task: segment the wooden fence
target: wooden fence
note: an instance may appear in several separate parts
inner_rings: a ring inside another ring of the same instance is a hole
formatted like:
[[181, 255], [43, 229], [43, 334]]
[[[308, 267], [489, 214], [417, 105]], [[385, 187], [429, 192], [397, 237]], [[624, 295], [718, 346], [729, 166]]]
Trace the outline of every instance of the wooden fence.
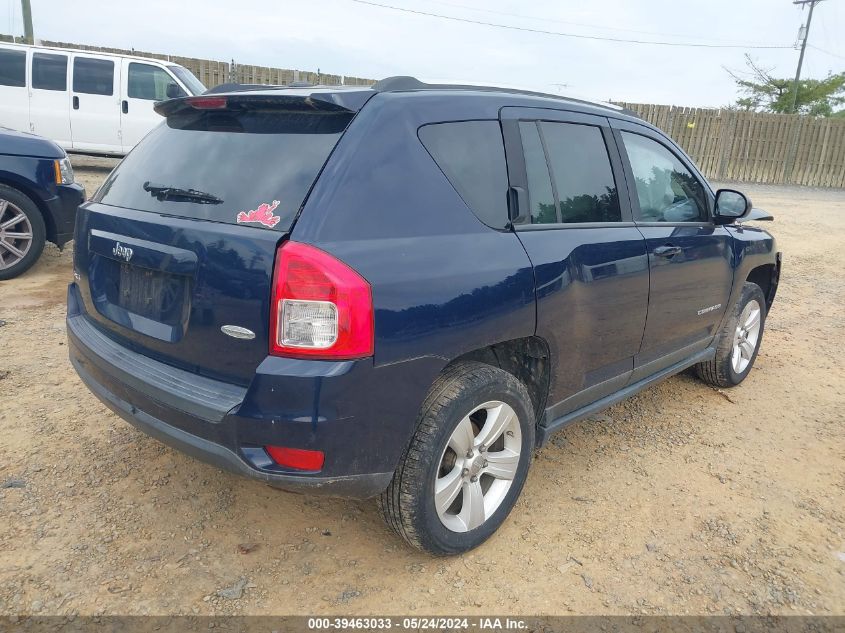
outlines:
[[621, 103], [639, 116], [663, 130], [682, 146], [708, 178], [720, 181], [738, 181], [758, 183], [791, 184], [826, 187], [845, 187], [845, 120], [791, 115], [760, 113], [727, 109], [694, 108], [659, 105]]
[[[845, 119], [816, 118], [796, 115], [781, 115], [724, 109], [696, 108], [660, 105], [620, 103], [642, 118], [662, 129], [678, 142], [695, 161], [706, 176], [715, 180], [834, 187], [845, 187]], [[371, 85], [375, 80], [327, 73], [249, 65], [129, 50], [44, 41], [43, 45], [140, 56], [175, 62], [189, 69], [209, 88], [228, 82], [285, 85], [296, 81], [328, 85]], [[11, 41], [12, 37], [0, 35], [0, 41]]]

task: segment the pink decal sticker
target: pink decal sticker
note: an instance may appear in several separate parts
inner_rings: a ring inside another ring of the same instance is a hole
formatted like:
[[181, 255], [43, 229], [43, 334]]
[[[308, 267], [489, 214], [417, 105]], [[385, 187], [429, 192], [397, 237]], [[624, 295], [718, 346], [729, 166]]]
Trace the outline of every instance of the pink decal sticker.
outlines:
[[242, 211], [237, 214], [237, 223], [250, 223], [254, 222], [262, 224], [269, 227], [274, 227], [280, 221], [281, 217], [273, 215], [273, 212], [281, 202], [275, 199], [272, 204], [263, 203], [258, 206], [257, 209], [246, 212]]

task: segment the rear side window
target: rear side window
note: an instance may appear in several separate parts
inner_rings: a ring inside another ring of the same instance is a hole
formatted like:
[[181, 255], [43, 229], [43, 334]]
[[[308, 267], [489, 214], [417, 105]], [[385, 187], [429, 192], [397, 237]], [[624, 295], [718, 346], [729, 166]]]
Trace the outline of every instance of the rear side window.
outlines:
[[112, 95], [114, 87], [114, 61], [89, 58], [75, 58], [73, 73], [73, 90], [78, 93], [98, 95]]
[[523, 122], [519, 123], [526, 168], [531, 214], [531, 223], [536, 224], [545, 224], [558, 222], [549, 170], [542, 142], [538, 130], [536, 122]]
[[59, 91], [65, 91], [67, 88], [67, 65], [68, 59], [66, 55], [35, 53], [32, 60], [32, 85], [33, 89], [37, 89]]
[[618, 195], [608, 153], [601, 130], [597, 126], [543, 121], [539, 124], [545, 143], [558, 200], [560, 221], [564, 223], [613, 222], [622, 221]]
[[128, 97], [147, 100], [163, 100], [167, 98], [167, 86], [171, 83], [175, 83], [172, 77], [162, 69], [151, 65], [138, 63], [130, 63], [128, 69]]
[[502, 135], [498, 121], [467, 121], [425, 125], [419, 129], [419, 138], [464, 201], [482, 222], [494, 228], [503, 228], [508, 224], [507, 195], [508, 182]]
[[0, 86], [20, 87], [24, 87], [26, 83], [25, 69], [26, 65], [26, 52], [6, 49], [0, 49]]
[[[310, 188], [350, 120], [351, 113], [312, 113], [257, 110], [202, 111], [194, 110], [170, 116], [139, 143], [111, 174], [99, 191], [94, 200], [110, 205], [170, 215], [285, 231], [290, 227]], [[163, 194], [161, 187], [180, 189], [183, 193]], [[185, 195], [186, 190], [194, 190], [194, 195]]]

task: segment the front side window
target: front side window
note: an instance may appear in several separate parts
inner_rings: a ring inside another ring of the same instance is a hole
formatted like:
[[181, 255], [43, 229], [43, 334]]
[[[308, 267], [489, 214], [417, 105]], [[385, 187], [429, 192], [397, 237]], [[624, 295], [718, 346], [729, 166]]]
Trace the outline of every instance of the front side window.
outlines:
[[647, 222], [708, 222], [706, 199], [703, 186], [673, 153], [657, 141], [638, 134], [623, 131], [621, 133], [634, 177], [639, 204], [639, 210], [636, 220]]
[[25, 87], [26, 83], [25, 69], [26, 67], [26, 51], [21, 51], [4, 49], [0, 49], [0, 86], [19, 87]]
[[167, 88], [169, 84], [176, 83], [170, 75], [162, 69], [151, 65], [138, 63], [130, 63], [128, 70], [128, 86], [127, 93], [129, 98], [159, 101], [167, 99]]
[[98, 95], [112, 95], [114, 86], [114, 61], [80, 57], [74, 59], [73, 76], [73, 90], [78, 93]]
[[67, 88], [67, 65], [68, 59], [66, 55], [54, 54], [34, 53], [32, 63], [32, 85], [33, 89], [37, 89], [59, 91], [65, 91]]
[[420, 127], [418, 134], [421, 141], [463, 200], [482, 222], [494, 228], [504, 228], [508, 222], [507, 199], [508, 182], [502, 134], [498, 121], [465, 121], [433, 124]]

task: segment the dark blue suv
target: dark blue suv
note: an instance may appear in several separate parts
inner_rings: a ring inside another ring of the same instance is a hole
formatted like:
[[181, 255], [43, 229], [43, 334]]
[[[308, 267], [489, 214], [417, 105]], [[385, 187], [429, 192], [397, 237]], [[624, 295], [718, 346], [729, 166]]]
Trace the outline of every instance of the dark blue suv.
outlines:
[[392, 78], [370, 87], [245, 90], [169, 100], [155, 106], [166, 119], [119, 165], [77, 217], [74, 281], [69, 287], [67, 328], [71, 361], [86, 385], [116, 413], [147, 433], [195, 457], [284, 489], [357, 497], [377, 496], [385, 520], [410, 544], [438, 555], [462, 552], [480, 544], [504, 521], [523, 487], [533, 452], [555, 431], [691, 366], [708, 383], [728, 388], [744, 380], [753, 365], [779, 279], [780, 259], [770, 234], [739, 222], [752, 210], [743, 194], [725, 189], [714, 193], [687, 156], [658, 129], [615, 107], [504, 89], [423, 84], [411, 78]]
[[85, 196], [84, 188], [74, 182], [73, 170], [65, 152], [53, 142], [37, 136], [0, 127], [0, 281], [10, 279], [23, 273], [35, 263], [43, 250], [46, 241], [50, 241], [61, 247], [71, 239], [77, 210]]

